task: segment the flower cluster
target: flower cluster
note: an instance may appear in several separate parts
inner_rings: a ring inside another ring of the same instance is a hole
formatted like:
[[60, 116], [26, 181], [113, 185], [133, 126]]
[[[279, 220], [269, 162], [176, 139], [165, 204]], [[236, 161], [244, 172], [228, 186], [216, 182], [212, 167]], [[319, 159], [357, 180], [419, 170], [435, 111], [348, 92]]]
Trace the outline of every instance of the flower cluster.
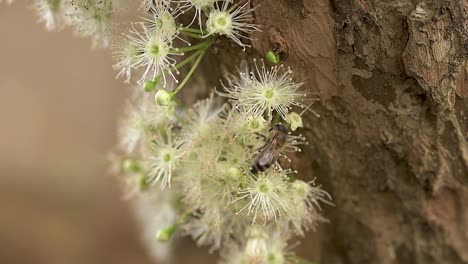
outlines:
[[[300, 151], [300, 146], [306, 143], [304, 136], [291, 134], [292, 127], [298, 128], [297, 120], [293, 121], [290, 117], [293, 113], [302, 122], [301, 115], [293, 112], [294, 108], [303, 109], [303, 95], [298, 91], [300, 84], [294, 82], [291, 77], [292, 71], [281, 66], [268, 68], [253, 61], [254, 70], [247, 78], [244, 72], [237, 77], [229, 76], [223, 92], [217, 92], [230, 100], [226, 103], [213, 93], [207, 98], [188, 108], [173, 106], [171, 98], [168, 105], [159, 103], [157, 93], [153, 105], [154, 112], [159, 112], [158, 118], [150, 111], [137, 108], [131, 116], [137, 113], [140, 117], [133, 117], [137, 122], [124, 122], [123, 127], [131, 126], [131, 136], [122, 135], [122, 140], [127, 143], [127, 138], [133, 138], [133, 144], [124, 144], [125, 162], [131, 159], [138, 169], [131, 173], [133, 166], [126, 164], [125, 181], [135, 193], [147, 193], [169, 191], [177, 195], [179, 203], [173, 206], [179, 217], [159, 231], [191, 236], [200, 246], [210, 246], [211, 251], [221, 249], [226, 263], [285, 263], [297, 257], [286, 249], [288, 240], [294, 235], [305, 235], [303, 231], [327, 220], [320, 215], [321, 203], [331, 204], [331, 196], [313, 181], [305, 182], [296, 177], [297, 172], [287, 168], [287, 153]], [[147, 92], [139, 102], [146, 108], [151, 97]], [[266, 89], [281, 97], [274, 101], [264, 93]], [[256, 100], [246, 99], [245, 93]], [[263, 159], [266, 163], [259, 166]]]
[[[311, 105], [301, 89], [302, 83], [293, 80], [293, 70], [282, 65], [270, 67], [257, 60], [236, 74], [228, 75], [221, 91], [215, 93], [191, 106], [183, 106], [176, 98], [177, 93], [187, 84], [216, 38], [228, 39], [244, 50], [249, 47], [252, 34], [260, 29], [253, 21], [251, 2], [247, 0], [136, 0], [139, 17], [133, 23], [115, 24], [115, 17], [136, 1], [114, 0], [33, 0], [42, 23], [51, 31], [58, 30], [67, 25], [73, 26], [79, 34], [92, 39], [95, 46], [112, 47], [114, 66], [118, 77], [123, 77], [127, 83], [135, 81], [138, 87], [121, 122], [118, 149], [113, 158], [115, 171], [120, 175], [128, 198], [132, 198], [143, 228], [145, 240], [155, 258], [169, 258], [171, 238], [183, 235], [192, 236], [198, 245], [209, 246], [211, 250], [221, 250], [224, 262], [233, 264], [252, 263], [278, 264], [301, 262], [288, 248], [288, 242], [295, 235], [304, 235], [304, 231], [326, 220], [320, 213], [322, 203], [331, 204], [331, 196], [313, 181], [306, 182], [297, 177], [298, 172], [290, 168], [288, 155], [299, 151], [307, 142], [301, 134], [292, 134], [303, 125], [302, 115]], [[279, 62], [277, 54], [270, 52], [266, 59], [275, 64]], [[112, 41], [112, 34], [119, 36]]]
[[113, 11], [111, 0], [34, 0], [34, 6], [38, 13], [40, 21], [45, 24], [48, 31], [56, 31], [61, 29], [68, 25], [73, 26], [78, 34], [84, 37], [90, 37], [93, 41], [93, 45], [99, 47], [105, 47], [109, 46], [112, 33], [111, 15]]
[[[243, 48], [248, 47], [241, 39], [249, 40], [249, 34], [258, 29], [256, 25], [252, 23], [252, 9], [247, 4], [237, 7], [229, 1], [201, 0], [179, 0], [169, 1], [144, 1], [141, 6], [145, 13], [140, 22], [135, 23], [124, 37], [117, 42], [114, 49], [115, 69], [119, 71], [118, 76], [125, 76], [126, 83], [131, 81], [132, 72], [137, 72], [140, 76], [137, 82], [141, 85], [148, 81], [159, 83], [162, 78], [162, 86], [167, 87], [166, 75], [170, 75], [174, 82], [178, 83], [179, 68], [190, 62], [200, 60], [216, 35], [227, 36]], [[178, 22], [178, 18], [192, 9], [195, 9], [193, 20], [185, 26], [182, 22]], [[198, 21], [199, 27], [191, 28], [194, 21]], [[205, 41], [193, 45], [192, 43], [201, 39]], [[187, 52], [194, 53], [184, 59]], [[206, 18], [206, 25], [201, 21]], [[194, 63], [194, 68], [199, 64]]]

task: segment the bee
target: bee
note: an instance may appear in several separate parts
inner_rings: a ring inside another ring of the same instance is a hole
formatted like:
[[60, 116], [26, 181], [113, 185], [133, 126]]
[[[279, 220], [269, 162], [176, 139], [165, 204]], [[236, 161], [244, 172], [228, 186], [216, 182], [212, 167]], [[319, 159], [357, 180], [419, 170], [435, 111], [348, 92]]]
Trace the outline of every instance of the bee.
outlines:
[[251, 172], [255, 174], [259, 172], [263, 172], [272, 166], [278, 159], [280, 155], [281, 151], [286, 144], [288, 136], [288, 130], [283, 124], [279, 123], [274, 125], [270, 130], [270, 135], [268, 139], [266, 144], [261, 148], [260, 147], [260, 152], [252, 166]]

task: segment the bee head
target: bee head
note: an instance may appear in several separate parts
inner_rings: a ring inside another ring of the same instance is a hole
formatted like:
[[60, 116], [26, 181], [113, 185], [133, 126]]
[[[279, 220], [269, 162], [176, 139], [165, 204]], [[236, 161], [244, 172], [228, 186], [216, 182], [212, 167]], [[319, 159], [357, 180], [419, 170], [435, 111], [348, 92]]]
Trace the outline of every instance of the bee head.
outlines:
[[285, 133], [289, 132], [288, 131], [286, 127], [281, 123], [276, 123], [278, 124], [273, 125], [272, 129]]

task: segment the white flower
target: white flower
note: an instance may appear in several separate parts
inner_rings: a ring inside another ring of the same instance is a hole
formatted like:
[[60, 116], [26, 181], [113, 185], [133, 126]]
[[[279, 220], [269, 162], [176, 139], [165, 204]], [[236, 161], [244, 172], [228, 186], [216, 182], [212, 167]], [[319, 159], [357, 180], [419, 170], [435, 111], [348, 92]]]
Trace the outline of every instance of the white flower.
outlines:
[[191, 5], [191, 6], [196, 8], [197, 9], [209, 8], [213, 6], [214, 2], [216, 2], [216, 0], [187, 0], [185, 1], [178, 1], [180, 2], [184, 2], [188, 4], [186, 5]]
[[239, 192], [240, 197], [234, 201], [237, 202], [247, 198], [248, 204], [238, 211], [238, 214], [247, 209], [247, 215], [253, 214], [252, 223], [256, 223], [257, 217], [263, 218], [265, 224], [270, 219], [277, 221], [280, 216], [287, 211], [287, 200], [283, 196], [287, 186], [283, 180], [283, 175], [280, 173], [270, 169], [267, 174], [265, 173], [259, 174], [256, 179], [249, 179], [247, 182], [247, 187]]
[[263, 264], [273, 264], [296, 263], [300, 263], [293, 253], [288, 251], [286, 242], [289, 237], [285, 234], [281, 233], [278, 227], [274, 225], [264, 226], [254, 225], [247, 229], [246, 236], [247, 240], [243, 248], [236, 246], [231, 247], [223, 256], [223, 264], [244, 264], [248, 263]]
[[144, 122], [147, 121], [143, 119], [137, 111], [132, 112], [134, 113], [130, 113], [128, 117], [124, 119], [122, 126], [120, 128], [119, 133], [121, 138], [119, 143], [121, 149], [123, 149], [126, 153], [130, 153], [134, 152], [144, 136], [145, 132]]
[[247, 240], [244, 253], [246, 259], [250, 260], [250, 263], [264, 263], [263, 261], [267, 256], [267, 243], [269, 236], [267, 232], [264, 227], [258, 225], [254, 225], [248, 229], [247, 234]]
[[173, 141], [172, 134], [169, 127], [166, 131], [167, 134], [158, 136], [154, 141], [149, 159], [150, 167], [148, 182], [153, 184], [160, 181], [162, 188], [170, 187], [173, 172], [179, 162], [181, 157], [183, 156], [183, 152], [181, 148], [184, 142]]
[[112, 33], [111, 15], [112, 13], [112, 0], [72, 0], [71, 5], [70, 22], [75, 25], [78, 32], [83, 36], [93, 38], [93, 46], [104, 47], [108, 47]]
[[202, 246], [206, 246], [211, 245], [210, 249], [210, 253], [218, 249], [234, 235], [236, 235], [235, 232], [239, 232], [239, 226], [233, 214], [227, 210], [226, 206], [217, 207], [215, 206], [211, 206], [202, 210], [204, 212], [200, 214], [195, 214], [197, 218], [183, 226], [184, 231], [192, 236], [197, 241], [197, 245]]
[[35, 0], [34, 5], [36, 9], [39, 14], [39, 18], [41, 22], [45, 23], [47, 30], [54, 31], [60, 29], [62, 23], [64, 13], [63, 12], [63, 0]]
[[138, 24], [141, 30], [137, 30], [134, 26], [127, 37], [129, 42], [136, 47], [137, 51], [138, 51], [135, 57], [134, 62], [131, 66], [134, 68], [144, 68], [144, 72], [138, 83], [142, 84], [149, 79], [154, 80], [158, 75], [162, 75], [164, 82], [163, 86], [166, 86], [166, 73], [170, 74], [177, 83], [177, 80], [171, 70], [178, 72], [174, 67], [176, 63], [176, 60], [169, 56], [176, 55], [181, 55], [177, 51], [173, 49], [172, 44], [173, 39], [164, 34], [150, 30], [142, 23]]
[[182, 13], [188, 12], [187, 11], [192, 8], [195, 8], [195, 12], [194, 16], [192, 20], [188, 26], [191, 26], [198, 16], [198, 21], [201, 29], [202, 23], [202, 19], [201, 19], [203, 11], [209, 9], [213, 8], [214, 4], [217, 0], [176, 0], [172, 2], [179, 4], [179, 7]]
[[290, 185], [290, 195], [291, 203], [290, 212], [287, 216], [287, 220], [291, 223], [293, 229], [299, 236], [304, 234], [304, 229], [306, 230], [310, 227], [314, 228], [320, 222], [324, 222], [328, 221], [320, 214], [321, 207], [320, 203], [324, 203], [329, 205], [333, 205], [331, 196], [319, 186], [315, 186], [314, 180], [308, 183], [298, 179], [297, 179]]
[[192, 142], [196, 144], [203, 141], [207, 137], [211, 135], [213, 127], [216, 123], [219, 118], [220, 113], [224, 110], [224, 106], [218, 107], [216, 106], [213, 94], [211, 94], [209, 98], [198, 102], [193, 106], [193, 110], [191, 109], [188, 114], [187, 121], [187, 129], [185, 130], [185, 134], [188, 142]]
[[279, 114], [284, 121], [288, 120], [287, 115], [292, 106], [296, 106], [304, 108], [303, 102], [305, 94], [298, 91], [302, 83], [294, 83], [291, 77], [292, 72], [289, 68], [283, 71], [283, 65], [279, 66], [274, 66], [269, 69], [265, 67], [263, 60], [261, 62], [261, 67], [259, 67], [254, 59], [255, 68], [255, 72], [253, 71], [249, 74], [241, 72], [239, 77], [228, 77], [228, 85], [224, 86], [225, 92], [220, 94], [231, 99], [234, 106], [242, 112], [248, 115], [259, 117], [265, 114], [268, 120], [271, 121], [274, 113]]
[[161, 4], [169, 5], [171, 1], [172, 0], [143, 0], [140, 6], [140, 8], [144, 10], [145, 11], [147, 11], [156, 6], [154, 5]]
[[154, 132], [158, 126], [163, 126], [169, 121], [172, 109], [166, 107], [164, 108], [154, 104], [154, 100], [150, 94], [142, 94], [140, 99], [130, 105], [126, 116], [123, 120], [119, 130], [120, 138], [120, 145], [122, 150], [129, 154], [133, 153], [141, 145], [142, 141]]
[[215, 34], [225, 35], [230, 38], [244, 49], [251, 46], [243, 43], [241, 39], [250, 39], [249, 34], [255, 31], [259, 31], [256, 25], [252, 23], [253, 18], [251, 12], [254, 10], [249, 7], [251, 1], [248, 1], [240, 7], [233, 8], [229, 8], [229, 1], [224, 1], [221, 8], [216, 1], [215, 8], [210, 12], [206, 23], [206, 27], [208, 32], [208, 36]]
[[167, 35], [168, 38], [172, 38], [173, 36], [177, 35], [178, 31], [176, 22], [174, 17], [177, 17], [177, 13], [180, 9], [171, 9], [168, 3], [160, 0], [150, 6], [146, 14], [143, 18], [145, 24], [150, 31], [158, 31], [160, 34]]
[[114, 70], [119, 70], [117, 77], [118, 78], [124, 75], [126, 76], [125, 80], [126, 84], [130, 82], [131, 75], [132, 65], [135, 61], [136, 56], [139, 52], [133, 43], [129, 42], [125, 39], [119, 39], [113, 43], [113, 58], [116, 62], [113, 66]]

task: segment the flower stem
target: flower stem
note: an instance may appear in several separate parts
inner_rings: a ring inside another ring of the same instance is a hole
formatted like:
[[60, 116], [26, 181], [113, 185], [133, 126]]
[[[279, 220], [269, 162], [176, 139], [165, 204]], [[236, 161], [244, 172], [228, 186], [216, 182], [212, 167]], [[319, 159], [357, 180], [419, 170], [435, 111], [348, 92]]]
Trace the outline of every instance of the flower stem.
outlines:
[[206, 30], [190, 28], [184, 27], [180, 27], [179, 30], [183, 32], [185, 32], [197, 34], [201, 35], [204, 34], [208, 34], [208, 32]]
[[203, 43], [204, 45], [204, 47], [200, 49], [200, 52], [197, 58], [189, 71], [182, 82], [179, 85], [172, 93], [173, 96], [177, 94], [183, 87], [188, 81], [193, 74], [196, 69], [205, 55], [208, 48], [211, 44], [212, 43], [212, 39], [210, 39], [210, 40]]
[[178, 69], [182, 67], [191, 61], [199, 54], [200, 54], [201, 50], [200, 50], [196, 51], [196, 52], [192, 54], [188, 57], [174, 66], [175, 69]]
[[[198, 50], [185, 59], [174, 66], [173, 69], [177, 70], [184, 66], [194, 59], [200, 54], [201, 50]], [[159, 75], [154, 79], [151, 81], [158, 83], [160, 78], [161, 78], [161, 75]], [[165, 70], [165, 73], [169, 72], [167, 71], [169, 70]]]
[[181, 31], [180, 34], [188, 36], [194, 38], [201, 39], [205, 38], [203, 36], [195, 33]]
[[176, 51], [182, 52], [186, 52], [190, 51], [197, 50], [204, 48], [205, 48], [206, 45], [211, 42], [211, 39], [208, 40], [203, 42], [192, 46], [180, 48]]

